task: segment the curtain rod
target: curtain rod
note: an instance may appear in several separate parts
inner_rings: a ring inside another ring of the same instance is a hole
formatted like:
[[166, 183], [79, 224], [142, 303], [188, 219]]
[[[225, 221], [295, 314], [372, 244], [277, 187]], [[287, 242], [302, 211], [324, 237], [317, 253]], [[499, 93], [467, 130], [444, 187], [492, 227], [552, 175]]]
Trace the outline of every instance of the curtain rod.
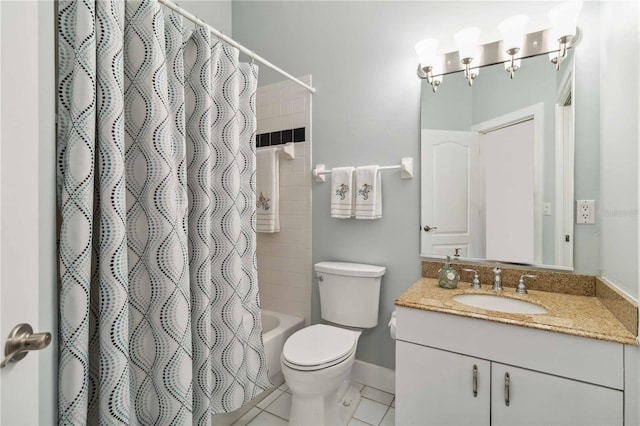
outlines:
[[198, 25], [206, 28], [219, 39], [236, 48], [253, 59], [259, 62], [277, 72], [313, 93], [315, 93], [316, 89], [308, 85], [255, 53], [211, 26], [194, 15], [169, 0], [158, 0], [158, 2], [173, 10], [192, 22]]

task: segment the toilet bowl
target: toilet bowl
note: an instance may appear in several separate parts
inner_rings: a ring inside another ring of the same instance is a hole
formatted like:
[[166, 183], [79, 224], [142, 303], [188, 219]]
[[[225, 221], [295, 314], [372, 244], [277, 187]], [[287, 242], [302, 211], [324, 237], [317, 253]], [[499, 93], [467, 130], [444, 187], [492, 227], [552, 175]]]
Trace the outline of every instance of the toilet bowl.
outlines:
[[286, 340], [281, 357], [282, 372], [293, 396], [289, 421], [289, 425], [346, 425], [356, 409], [361, 397], [359, 390], [351, 384], [351, 372], [355, 359], [357, 343], [363, 329], [375, 327], [378, 322], [379, 293], [381, 278], [385, 271], [385, 267], [339, 262], [321, 262], [315, 265], [320, 293], [321, 316], [333, 325], [317, 324], [301, 329]]
[[289, 421], [291, 425], [345, 425], [357, 407], [360, 396], [356, 389], [350, 386], [351, 370], [355, 360], [356, 345], [361, 332], [326, 325], [318, 324], [303, 329], [291, 336], [285, 344], [281, 358], [283, 374], [292, 394], [292, 406]]

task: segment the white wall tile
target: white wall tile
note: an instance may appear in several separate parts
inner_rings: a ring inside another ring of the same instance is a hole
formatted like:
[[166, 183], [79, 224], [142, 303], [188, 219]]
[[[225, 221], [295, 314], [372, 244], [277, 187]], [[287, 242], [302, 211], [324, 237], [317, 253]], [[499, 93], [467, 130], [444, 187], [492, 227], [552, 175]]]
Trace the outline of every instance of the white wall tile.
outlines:
[[293, 98], [293, 90], [292, 86], [289, 85], [281, 89], [281, 93], [282, 101], [284, 102], [291, 101]]
[[292, 101], [292, 112], [290, 113], [301, 113], [305, 112], [305, 99], [303, 98], [299, 98]]
[[308, 229], [310, 222], [308, 215], [290, 215], [281, 215], [280, 220], [281, 220], [281, 224], [285, 229], [292, 230], [303, 230]]
[[302, 303], [286, 301], [279, 297], [271, 297], [260, 294], [261, 306], [265, 309], [271, 310], [295, 316], [304, 317], [308, 324], [308, 320], [305, 316], [305, 313], [310, 305], [310, 298], [308, 302]]
[[293, 121], [293, 116], [294, 115], [290, 114], [288, 115], [284, 115], [281, 117], [282, 129], [290, 129], [294, 128]]
[[276, 117], [280, 117], [281, 115], [281, 107], [280, 103], [273, 103], [275, 104], [270, 104], [268, 107], [268, 117], [271, 118]]
[[304, 244], [277, 243], [261, 241], [261, 234], [258, 234], [258, 247], [257, 251], [258, 255], [258, 261], [260, 261], [260, 256], [264, 255], [268, 255], [276, 257], [283, 257], [291, 259], [302, 259], [304, 260], [308, 253], [306, 253], [306, 248]]
[[280, 111], [281, 115], [289, 115], [293, 113], [293, 101], [284, 101], [281, 105]]
[[[286, 172], [281, 174], [280, 179], [281, 177], [281, 186], [283, 182], [287, 185], [294, 185], [299, 184], [301, 181], [303, 185], [308, 186], [304, 182], [305, 178], [307, 174], [303, 171], [296, 172], [290, 171], [292, 172]], [[312, 174], [309, 172], [309, 177]]]
[[296, 158], [308, 158], [309, 156], [309, 152], [308, 147], [311, 145], [307, 142], [300, 142], [294, 144], [294, 150]]
[[306, 118], [306, 114], [302, 112], [298, 113], [293, 114], [293, 128], [296, 128], [305, 127], [307, 121]]
[[305, 201], [287, 201], [281, 199], [280, 202], [281, 213], [296, 214], [303, 214], [307, 211]]
[[274, 284], [266, 282], [261, 285], [260, 292], [267, 297], [279, 297], [286, 301], [298, 304], [308, 302], [308, 294], [306, 288]]
[[[258, 233], [257, 240], [258, 271], [261, 301], [263, 308], [304, 317], [307, 324], [310, 324], [311, 308], [311, 280], [312, 276], [311, 255], [311, 151], [310, 142], [294, 143], [295, 160], [280, 159], [280, 215], [281, 229], [279, 233], [269, 234]], [[291, 82], [287, 81], [258, 88], [258, 134], [303, 127], [310, 121], [309, 112], [310, 97], [305, 90]], [[307, 140], [311, 139], [309, 127], [306, 132]], [[307, 82], [311, 80], [310, 76], [306, 76]]]
[[[258, 261], [258, 266], [262, 271], [272, 273], [287, 272], [304, 274], [305, 270], [305, 266], [304, 259], [275, 256], [271, 254], [261, 254], [257, 261]], [[266, 275], [261, 276], [266, 278]]]
[[282, 186], [280, 192], [281, 200], [288, 201], [306, 201], [310, 195], [307, 187], [300, 185], [289, 185], [285, 186], [281, 185]]
[[308, 165], [308, 160], [307, 162], [305, 158], [294, 158], [292, 161], [291, 159], [292, 171], [305, 171]]
[[305, 275], [304, 271], [296, 273], [297, 272], [270, 270], [266, 269], [258, 272], [259, 282], [267, 283], [295, 288], [299, 288], [307, 286], [309, 283], [305, 283]]

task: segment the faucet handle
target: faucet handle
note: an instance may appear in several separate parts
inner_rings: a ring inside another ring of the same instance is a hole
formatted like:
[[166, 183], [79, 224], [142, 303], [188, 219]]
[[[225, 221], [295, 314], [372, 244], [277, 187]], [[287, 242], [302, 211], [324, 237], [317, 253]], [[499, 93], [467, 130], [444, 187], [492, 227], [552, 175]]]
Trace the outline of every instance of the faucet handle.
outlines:
[[482, 287], [481, 286], [478, 274], [476, 270], [464, 268], [462, 270], [467, 272], [471, 272], [475, 274], [474, 275], [471, 285], [472, 288], [476, 289], [480, 289]]
[[496, 266], [493, 270], [494, 274], [493, 287], [492, 286], [493, 291], [500, 292], [502, 291], [501, 278], [501, 272], [502, 272], [500, 267]]
[[533, 275], [525, 274], [520, 277], [520, 279], [516, 289], [516, 293], [521, 294], [527, 294], [528, 292], [525, 285], [524, 280], [526, 278], [537, 278], [537, 275]]

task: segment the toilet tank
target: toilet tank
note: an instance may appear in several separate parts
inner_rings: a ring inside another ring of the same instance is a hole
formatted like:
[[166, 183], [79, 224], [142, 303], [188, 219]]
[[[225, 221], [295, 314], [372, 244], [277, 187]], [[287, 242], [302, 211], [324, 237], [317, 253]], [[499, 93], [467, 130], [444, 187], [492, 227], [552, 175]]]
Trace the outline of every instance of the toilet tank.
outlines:
[[378, 321], [380, 286], [381, 278], [386, 271], [385, 267], [372, 265], [340, 262], [321, 262], [314, 265], [318, 282], [320, 297], [321, 317], [325, 320], [336, 324], [359, 328], [371, 328], [376, 326]]

